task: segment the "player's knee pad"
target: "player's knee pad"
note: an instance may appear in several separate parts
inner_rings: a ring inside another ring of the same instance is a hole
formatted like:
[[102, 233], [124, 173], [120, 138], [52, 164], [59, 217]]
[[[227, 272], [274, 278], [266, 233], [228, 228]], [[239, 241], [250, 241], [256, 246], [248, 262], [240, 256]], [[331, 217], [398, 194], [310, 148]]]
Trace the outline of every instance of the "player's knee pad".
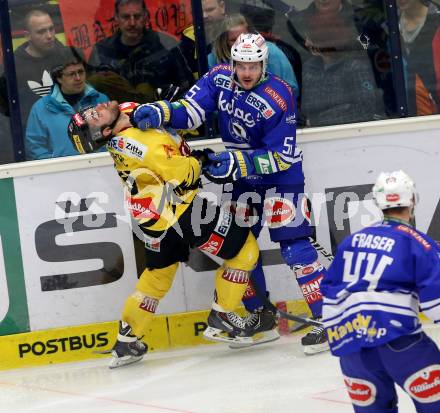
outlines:
[[318, 255], [315, 249], [310, 243], [307, 238], [288, 241], [281, 241], [281, 253], [286, 263], [294, 270], [295, 276], [304, 298], [308, 305], [314, 317], [320, 317], [322, 313], [322, 295], [320, 289], [320, 284], [324, 276], [326, 270], [318, 261]]
[[280, 241], [281, 254], [286, 264], [292, 267], [299, 266], [305, 266], [313, 263], [317, 260], [318, 256], [317, 252], [310, 242], [307, 238], [298, 238], [300, 239], [286, 240]]
[[250, 232], [245, 242], [239, 252], [232, 258], [224, 261], [225, 266], [232, 268], [237, 268], [242, 270], [251, 271], [255, 266], [258, 260], [259, 254], [259, 250], [257, 242], [253, 234]]
[[146, 268], [141, 275], [136, 285], [136, 289], [142, 293], [148, 296], [154, 297], [158, 299], [162, 299], [172, 286], [173, 280], [179, 264], [175, 263], [171, 265], [163, 268], [157, 269], [150, 269]]

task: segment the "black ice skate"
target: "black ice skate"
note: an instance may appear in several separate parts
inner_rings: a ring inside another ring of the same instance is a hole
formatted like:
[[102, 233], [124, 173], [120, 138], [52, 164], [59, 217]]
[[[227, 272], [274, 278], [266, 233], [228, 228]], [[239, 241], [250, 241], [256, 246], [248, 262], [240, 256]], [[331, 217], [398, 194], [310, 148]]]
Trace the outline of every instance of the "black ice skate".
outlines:
[[231, 343], [230, 348], [239, 348], [274, 341], [280, 338], [277, 328], [276, 311], [266, 307], [262, 307], [255, 310], [244, 318], [246, 325], [247, 335], [252, 336], [252, 343], [248, 344]]
[[148, 350], [148, 346], [142, 342], [135, 336], [131, 334], [131, 327], [126, 323], [120, 320], [119, 325], [119, 331], [116, 342], [111, 352], [112, 356], [112, 359], [108, 368], [115, 368], [134, 363], [141, 360]]
[[246, 323], [239, 315], [233, 312], [223, 312], [212, 309], [208, 317], [208, 326], [202, 335], [208, 340], [232, 343], [242, 343], [240, 344], [252, 343], [252, 338], [246, 335]]
[[[325, 331], [324, 326], [316, 326], [300, 340], [303, 346], [305, 354], [310, 355], [329, 350], [329, 346], [327, 336]], [[318, 321], [320, 321], [320, 318], [314, 318]]]

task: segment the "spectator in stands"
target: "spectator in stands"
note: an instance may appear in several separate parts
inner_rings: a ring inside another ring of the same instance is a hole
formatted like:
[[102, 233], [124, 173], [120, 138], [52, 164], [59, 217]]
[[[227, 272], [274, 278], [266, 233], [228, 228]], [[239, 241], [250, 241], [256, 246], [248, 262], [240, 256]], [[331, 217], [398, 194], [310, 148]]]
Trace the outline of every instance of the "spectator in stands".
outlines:
[[353, 27], [339, 14], [324, 13], [311, 15], [306, 20], [306, 45], [313, 56], [303, 64], [303, 80], [302, 111], [306, 117], [308, 126], [319, 126], [367, 121], [382, 118], [385, 114], [381, 95], [375, 87], [375, 81], [369, 60], [363, 50], [359, 51], [359, 47]]
[[[224, 0], [202, 0], [203, 17], [204, 21], [205, 38], [207, 46], [207, 52], [210, 53], [212, 43], [222, 31], [220, 26], [223, 20], [226, 15], [225, 10], [225, 4]], [[180, 45], [182, 51], [195, 79], [198, 79], [198, 71], [197, 54], [195, 40], [194, 26], [191, 25], [183, 31], [182, 38]]]
[[273, 43], [285, 54], [293, 69], [298, 84], [299, 90], [297, 95], [297, 99], [300, 100], [301, 92], [301, 86], [302, 66], [301, 57], [297, 50], [290, 44], [282, 40], [280, 36], [277, 35], [272, 31], [275, 24], [275, 10], [269, 7], [264, 4], [258, 5], [249, 4], [245, 3], [240, 5], [240, 13], [243, 15], [250, 26], [264, 37], [268, 41]]
[[[58, 54], [66, 48], [56, 39], [54, 24], [48, 13], [41, 10], [35, 9], [28, 12], [24, 19], [26, 42], [16, 49], [14, 54], [20, 105], [23, 125], [25, 125], [30, 110], [33, 104], [41, 97], [47, 95], [50, 91], [53, 81], [50, 75], [50, 70], [56, 63], [58, 58]], [[3, 73], [0, 82], [1, 95], [7, 102], [7, 94], [6, 81]]]
[[[247, 33], [251, 31], [246, 20], [242, 14], [233, 14], [225, 17], [221, 26], [221, 32], [214, 42], [213, 46], [213, 50], [208, 57], [208, 64], [210, 68], [219, 63], [225, 63], [229, 64], [231, 59], [231, 48], [240, 34]], [[299, 89], [297, 81], [291, 65], [285, 54], [272, 42], [266, 42], [269, 53], [267, 71], [277, 76], [287, 82], [293, 89], [297, 97]]]
[[67, 126], [72, 115], [89, 106], [108, 101], [108, 97], [98, 92], [86, 83], [86, 72], [84, 62], [73, 49], [66, 48], [58, 57], [58, 65], [53, 68], [51, 74], [55, 83], [52, 88], [51, 93], [38, 101], [32, 107], [27, 124], [25, 140], [26, 158], [30, 160], [60, 157], [79, 154], [73, 146], [67, 135]]
[[398, 0], [397, 4], [399, 8], [399, 25], [407, 66], [407, 84], [408, 112], [410, 116], [423, 115], [429, 115], [439, 113], [440, 105], [440, 26], [440, 12], [437, 6], [424, 0]]
[[303, 65], [309, 59], [314, 57], [306, 45], [307, 23], [308, 19], [313, 16], [339, 15], [353, 31], [359, 47], [365, 49], [364, 54], [368, 55], [375, 79], [375, 86], [383, 90], [383, 101], [388, 116], [395, 116], [399, 111], [396, 102], [389, 50], [388, 32], [386, 28], [385, 14], [381, 2], [357, 2], [353, 4], [347, 0], [313, 0], [305, 10], [297, 11], [294, 6], [285, 14], [288, 18], [287, 25], [288, 30], [295, 41], [294, 43], [301, 55]]
[[156, 93], [157, 98], [168, 99], [172, 98], [169, 93], [173, 94], [178, 88], [182, 92], [187, 90], [193, 81], [191, 73], [175, 39], [170, 36], [156, 32], [147, 27], [147, 19], [148, 15], [144, 0], [115, 0], [115, 20], [119, 29], [114, 35], [99, 42], [93, 48], [88, 64], [95, 70], [111, 70], [124, 78], [141, 93]]

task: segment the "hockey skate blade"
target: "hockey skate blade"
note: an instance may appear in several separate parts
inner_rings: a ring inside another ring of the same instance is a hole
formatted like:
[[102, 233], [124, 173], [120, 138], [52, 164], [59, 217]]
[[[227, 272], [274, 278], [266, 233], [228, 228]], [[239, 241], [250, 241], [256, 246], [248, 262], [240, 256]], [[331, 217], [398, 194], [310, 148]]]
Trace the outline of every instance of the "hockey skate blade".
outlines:
[[304, 353], [307, 355], [312, 355], [317, 354], [321, 352], [328, 351], [329, 349], [329, 343], [327, 342], [319, 344], [304, 346], [303, 345]]
[[211, 341], [222, 342], [230, 344], [232, 343], [245, 344], [252, 343], [252, 337], [231, 337], [227, 335], [227, 333], [222, 330], [211, 327], [207, 327], [207, 328], [203, 333], [204, 338]]
[[273, 330], [266, 331], [264, 332], [258, 333], [251, 337], [252, 339], [252, 343], [243, 343], [245, 344], [237, 343], [230, 343], [229, 348], [233, 349], [237, 349], [249, 347], [278, 340], [280, 336], [277, 330], [273, 328]]
[[134, 356], [116, 357], [112, 357], [109, 366], [110, 369], [113, 369], [129, 365], [140, 361], [143, 359], [143, 355], [141, 356]]

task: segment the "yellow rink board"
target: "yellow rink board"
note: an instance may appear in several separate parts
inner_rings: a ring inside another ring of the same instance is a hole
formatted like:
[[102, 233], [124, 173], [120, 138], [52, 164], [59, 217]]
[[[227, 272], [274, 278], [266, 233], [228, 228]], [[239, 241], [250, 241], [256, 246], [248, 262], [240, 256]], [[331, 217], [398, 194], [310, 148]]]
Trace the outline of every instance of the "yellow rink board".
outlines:
[[[117, 321], [75, 326], [4, 336], [0, 336], [0, 370], [46, 365], [56, 363], [78, 361], [109, 356], [109, 354], [98, 354], [98, 352], [110, 350], [116, 338], [118, 325]], [[156, 316], [145, 338], [150, 351], [157, 351], [184, 346], [191, 346], [212, 343], [203, 339], [203, 331], [206, 327], [206, 322], [209, 310]], [[286, 309], [295, 314], [306, 313], [306, 308], [304, 302], [300, 301], [285, 302]], [[243, 315], [245, 310], [242, 308], [237, 311]]]
[[[118, 325], [117, 321], [75, 326], [4, 336], [0, 336], [0, 370], [46, 365], [50, 364], [85, 360], [103, 357], [109, 357], [109, 354], [98, 354], [98, 352], [111, 349], [116, 338]], [[203, 339], [203, 331], [206, 327], [206, 322], [209, 310], [156, 316], [153, 321], [145, 339], [149, 347], [149, 351], [156, 351], [185, 346], [204, 345], [212, 343]], [[309, 316], [305, 302], [299, 301], [282, 302], [282, 309], [292, 314]], [[286, 334], [294, 323], [280, 320], [280, 332]], [[242, 315], [246, 312], [242, 308], [237, 311]], [[422, 322], [427, 320], [422, 316]]]

